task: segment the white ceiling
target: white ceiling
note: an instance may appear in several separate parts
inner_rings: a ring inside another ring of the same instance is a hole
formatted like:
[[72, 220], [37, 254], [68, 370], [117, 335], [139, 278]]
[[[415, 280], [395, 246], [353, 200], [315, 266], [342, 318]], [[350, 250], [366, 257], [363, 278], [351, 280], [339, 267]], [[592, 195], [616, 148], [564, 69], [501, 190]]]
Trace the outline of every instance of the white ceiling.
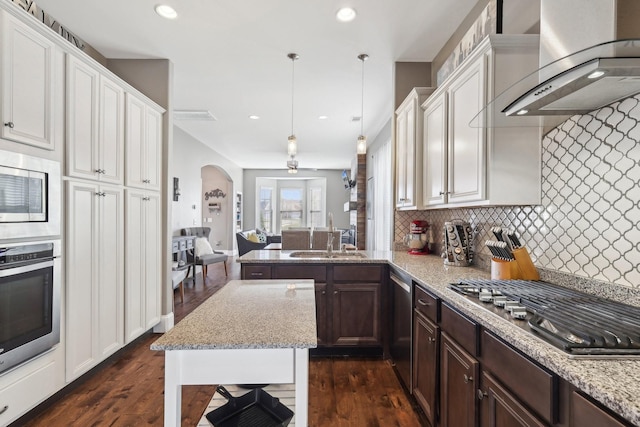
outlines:
[[[179, 13], [178, 19], [170, 21], [156, 15], [153, 8], [160, 0], [37, 0], [38, 5], [107, 58], [168, 58], [174, 63], [174, 109], [209, 110], [218, 121], [174, 121], [175, 125], [244, 168], [285, 169], [287, 138], [291, 131], [291, 98], [292, 64], [287, 54], [293, 51], [301, 56], [295, 63], [294, 131], [298, 139], [298, 158], [301, 168], [336, 169], [348, 168], [355, 153], [355, 143], [360, 131], [360, 123], [351, 121], [353, 116], [360, 116], [362, 63], [357, 59], [358, 54], [367, 53], [370, 57], [364, 68], [364, 133], [372, 140], [393, 113], [393, 63], [399, 61], [431, 61], [478, 0], [166, 0]], [[338, 23], [334, 13], [345, 4], [354, 7], [359, 14], [352, 23]], [[251, 114], [260, 115], [260, 120], [249, 120]], [[329, 116], [327, 120], [318, 120], [319, 115]]]

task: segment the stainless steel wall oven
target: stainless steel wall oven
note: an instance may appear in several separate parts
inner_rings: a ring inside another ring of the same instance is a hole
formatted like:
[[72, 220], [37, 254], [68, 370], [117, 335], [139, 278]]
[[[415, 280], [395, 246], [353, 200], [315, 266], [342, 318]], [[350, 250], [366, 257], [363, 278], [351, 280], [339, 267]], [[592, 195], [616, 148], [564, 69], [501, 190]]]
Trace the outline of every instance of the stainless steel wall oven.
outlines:
[[60, 241], [20, 243], [0, 246], [0, 373], [26, 361], [50, 349], [60, 341], [60, 316], [61, 276]]

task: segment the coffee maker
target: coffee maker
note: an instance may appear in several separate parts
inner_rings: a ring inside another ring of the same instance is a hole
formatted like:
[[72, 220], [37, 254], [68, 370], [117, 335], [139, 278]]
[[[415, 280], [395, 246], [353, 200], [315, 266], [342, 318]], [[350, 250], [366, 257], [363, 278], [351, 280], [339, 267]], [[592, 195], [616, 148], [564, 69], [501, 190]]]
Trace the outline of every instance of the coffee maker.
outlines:
[[425, 255], [429, 253], [429, 250], [427, 245], [428, 241], [427, 235], [428, 223], [427, 221], [415, 220], [410, 223], [410, 233], [404, 237], [404, 242], [409, 248], [408, 253], [414, 255]]
[[461, 220], [454, 220], [444, 223], [443, 249], [442, 256], [445, 265], [464, 266], [468, 266], [472, 263], [474, 254], [473, 247], [473, 231], [469, 223]]

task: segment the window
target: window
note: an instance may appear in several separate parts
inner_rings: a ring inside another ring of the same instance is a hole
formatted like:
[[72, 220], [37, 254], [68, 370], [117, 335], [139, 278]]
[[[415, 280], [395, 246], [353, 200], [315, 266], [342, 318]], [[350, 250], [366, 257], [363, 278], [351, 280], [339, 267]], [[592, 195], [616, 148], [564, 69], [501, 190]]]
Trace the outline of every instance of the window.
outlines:
[[280, 228], [285, 229], [293, 227], [303, 227], [305, 223], [303, 214], [304, 198], [304, 188], [280, 188]]
[[273, 189], [270, 187], [260, 187], [259, 194], [259, 227], [269, 233], [273, 233]]

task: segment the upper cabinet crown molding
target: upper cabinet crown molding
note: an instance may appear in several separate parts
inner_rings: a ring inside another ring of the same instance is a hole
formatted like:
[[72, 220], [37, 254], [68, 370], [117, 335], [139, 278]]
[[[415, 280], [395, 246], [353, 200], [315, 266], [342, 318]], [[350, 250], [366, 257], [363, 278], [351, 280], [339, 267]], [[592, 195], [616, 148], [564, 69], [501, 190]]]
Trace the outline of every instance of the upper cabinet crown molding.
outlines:
[[[539, 204], [541, 199], [541, 127], [524, 127], [474, 126], [473, 120], [486, 104], [511, 85], [537, 69], [539, 36], [535, 35], [493, 35], [486, 38], [476, 49], [423, 104], [424, 116], [423, 195], [423, 209], [448, 207], [496, 205], [520, 205]], [[490, 106], [483, 114], [489, 114], [488, 121], [495, 120], [501, 114], [495, 106]]]

